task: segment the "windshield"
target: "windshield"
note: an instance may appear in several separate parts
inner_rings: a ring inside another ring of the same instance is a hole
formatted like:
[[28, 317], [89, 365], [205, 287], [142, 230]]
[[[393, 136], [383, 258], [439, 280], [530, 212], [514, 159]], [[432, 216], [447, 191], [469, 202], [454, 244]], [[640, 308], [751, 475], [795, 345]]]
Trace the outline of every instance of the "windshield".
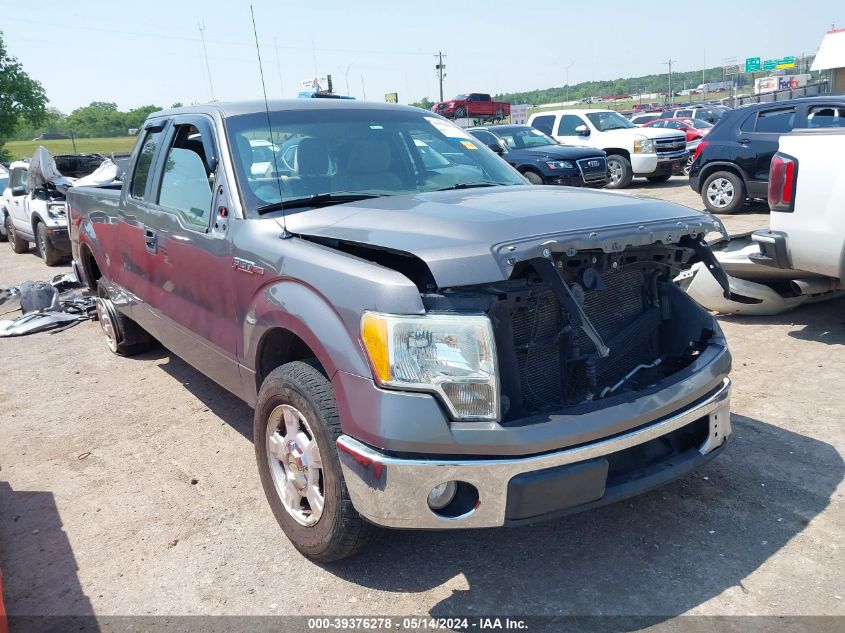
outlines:
[[456, 101], [462, 101], [467, 99], [467, 95], [461, 94], [457, 95], [451, 100]]
[[616, 129], [626, 129], [636, 127], [632, 122], [615, 112], [607, 111], [590, 113], [585, 114], [590, 121], [599, 131], [603, 132]]
[[[248, 216], [254, 216], [258, 210], [283, 201], [287, 204], [321, 194], [384, 196], [420, 193], [483, 184], [521, 185], [525, 183], [518, 173], [468, 133], [442, 118], [415, 111], [357, 107], [353, 108], [326, 108], [270, 112], [270, 125], [264, 112], [231, 117], [226, 120], [227, 133], [245, 209]], [[276, 147], [280, 148], [274, 160], [272, 151], [264, 151]]]
[[685, 122], [695, 128], [700, 129], [708, 129], [713, 127], [713, 124], [707, 121], [700, 119], [686, 119]]
[[498, 127], [494, 130], [497, 136], [503, 140], [507, 145], [509, 149], [521, 149], [559, 144], [556, 140], [539, 130], [529, 126], [511, 126], [507, 127]]

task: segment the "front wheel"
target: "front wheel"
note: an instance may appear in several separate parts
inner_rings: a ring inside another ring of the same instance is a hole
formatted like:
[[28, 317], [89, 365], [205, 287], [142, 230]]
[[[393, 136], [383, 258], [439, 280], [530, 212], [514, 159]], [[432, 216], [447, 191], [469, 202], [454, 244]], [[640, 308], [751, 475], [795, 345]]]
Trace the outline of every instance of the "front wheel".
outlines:
[[730, 172], [716, 172], [706, 179], [701, 191], [702, 199], [707, 209], [714, 213], [733, 213], [738, 210], [745, 200], [746, 195], [743, 180], [735, 174]]
[[694, 156], [691, 154], [687, 160], [683, 168], [683, 175], [688, 176], [689, 176], [693, 162], [694, 162]]
[[606, 186], [607, 189], [620, 189], [629, 186], [633, 178], [633, 170], [630, 162], [626, 157], [616, 154], [612, 154], [607, 157], [608, 173], [608, 182]]
[[38, 222], [36, 230], [36, 242], [38, 251], [47, 266], [56, 266], [62, 259], [62, 255], [51, 243], [48, 236], [46, 227], [43, 222]]
[[463, 118], [466, 116], [466, 112], [465, 108], [461, 107], [458, 107], [455, 111], [455, 118]]
[[544, 180], [542, 176], [538, 173], [534, 171], [530, 170], [523, 173], [525, 177], [531, 184], [536, 185], [540, 185], [544, 184]]
[[19, 237], [12, 221], [11, 216], [7, 216], [5, 222], [8, 239], [11, 247], [14, 253], [21, 254], [27, 252], [29, 248], [29, 242]]
[[336, 444], [341, 428], [332, 385], [322, 373], [308, 362], [295, 361], [281, 366], [268, 374], [260, 388], [254, 421], [254, 443], [259, 474], [266, 497], [280, 526], [295, 547], [306, 556], [321, 562], [334, 562], [351, 556], [365, 547], [380, 533], [380, 529], [364, 520], [354, 508], [343, 480]]

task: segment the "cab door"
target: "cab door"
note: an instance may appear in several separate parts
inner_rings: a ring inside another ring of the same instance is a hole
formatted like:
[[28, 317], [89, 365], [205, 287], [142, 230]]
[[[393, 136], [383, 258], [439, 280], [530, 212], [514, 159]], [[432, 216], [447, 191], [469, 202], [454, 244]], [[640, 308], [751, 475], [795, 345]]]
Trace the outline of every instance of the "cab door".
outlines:
[[794, 127], [796, 111], [794, 106], [768, 109], [758, 111], [753, 130], [749, 130], [749, 126], [744, 121], [740, 128], [739, 151], [743, 167], [749, 176], [748, 191], [749, 196], [765, 198], [768, 194], [768, 183], [771, 160], [778, 149], [780, 135], [790, 132]]
[[[572, 114], [561, 114], [554, 137], [560, 142], [567, 145], [586, 146], [594, 146], [590, 136], [596, 133], [585, 119], [580, 116]], [[585, 134], [577, 132], [575, 128], [584, 125], [591, 134]]]
[[173, 352], [231, 391], [240, 393], [242, 386], [236, 355], [237, 325], [235, 310], [234, 274], [231, 244], [227, 237], [229, 198], [212, 118], [201, 115], [181, 115], [173, 119], [164, 141], [153, 187], [156, 193], [145, 220], [143, 247], [152, 253], [154, 263], [150, 282], [154, 290], [150, 307], [156, 317], [161, 319], [161, 341]]

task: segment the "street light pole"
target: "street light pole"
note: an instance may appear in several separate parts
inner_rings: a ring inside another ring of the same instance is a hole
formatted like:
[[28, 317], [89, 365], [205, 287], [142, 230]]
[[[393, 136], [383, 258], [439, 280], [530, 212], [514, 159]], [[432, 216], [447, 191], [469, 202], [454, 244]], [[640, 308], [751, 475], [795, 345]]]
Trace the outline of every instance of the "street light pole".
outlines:
[[569, 103], [569, 71], [572, 66], [577, 62], [578, 59], [574, 60], [565, 68], [566, 72], [566, 102]]
[[676, 62], [677, 60], [670, 59], [663, 64], [668, 64], [668, 77], [669, 99], [669, 105], [673, 104], [672, 79], [672, 64]]

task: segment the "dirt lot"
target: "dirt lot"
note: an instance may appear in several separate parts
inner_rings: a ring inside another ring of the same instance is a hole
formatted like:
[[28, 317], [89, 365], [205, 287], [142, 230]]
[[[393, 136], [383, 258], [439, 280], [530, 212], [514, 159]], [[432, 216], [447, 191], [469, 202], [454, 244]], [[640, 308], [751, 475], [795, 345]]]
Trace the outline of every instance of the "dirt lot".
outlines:
[[[798, 309], [777, 318], [721, 318], [734, 355], [733, 439], [723, 455], [699, 472], [652, 493], [610, 507], [527, 528], [443, 533], [393, 532], [366, 555], [332, 566], [316, 566], [297, 553], [279, 530], [264, 499], [257, 476], [251, 439], [252, 410], [164, 349], [131, 359], [109, 354], [95, 321], [61, 333], [0, 340], [3, 374], [0, 396], [0, 551], [7, 610], [12, 614], [433, 614], [609, 614], [653, 616], [659, 621], [681, 614], [845, 614], [845, 514], [842, 452], [845, 447], [842, 386], [845, 382], [845, 300]], [[62, 269], [47, 269], [34, 254], [16, 255], [0, 244], [0, 288], [29, 279], [46, 279]], [[661, 197], [702, 208], [681, 177], [658, 187], [637, 186], [630, 192]], [[766, 226], [767, 216], [755, 209], [726, 219], [733, 233]]]

